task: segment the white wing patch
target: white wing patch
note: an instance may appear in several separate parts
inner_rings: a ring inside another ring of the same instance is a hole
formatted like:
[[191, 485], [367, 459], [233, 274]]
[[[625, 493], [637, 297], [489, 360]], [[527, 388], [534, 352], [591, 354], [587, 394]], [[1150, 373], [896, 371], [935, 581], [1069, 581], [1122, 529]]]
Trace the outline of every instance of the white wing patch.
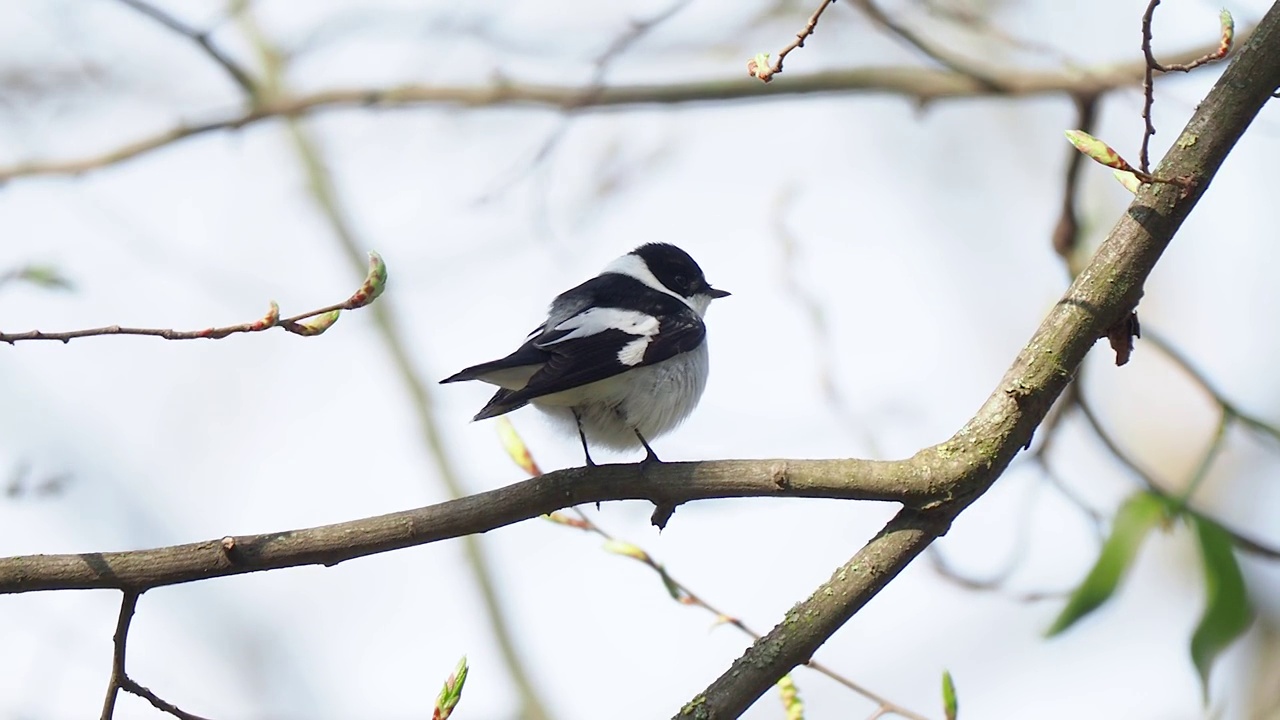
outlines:
[[619, 351], [617, 355], [619, 362], [625, 365], [634, 367], [638, 365], [643, 361], [646, 349], [652, 339], [652, 335], [643, 335], [623, 346]]
[[[629, 334], [640, 336], [646, 346], [652, 336], [658, 333], [660, 323], [658, 319], [646, 313], [627, 309], [593, 307], [556, 325], [554, 331], [569, 331], [564, 336], [548, 342], [539, 343], [543, 347], [570, 340], [588, 337], [609, 330], [620, 330]], [[624, 348], [633, 346], [636, 341], [631, 341]], [[639, 352], [643, 356], [643, 345]]]

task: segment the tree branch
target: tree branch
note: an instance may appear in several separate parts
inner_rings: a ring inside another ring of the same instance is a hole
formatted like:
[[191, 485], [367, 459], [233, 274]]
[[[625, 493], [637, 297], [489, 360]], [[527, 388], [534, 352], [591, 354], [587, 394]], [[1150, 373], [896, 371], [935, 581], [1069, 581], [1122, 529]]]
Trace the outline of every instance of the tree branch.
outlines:
[[737, 717], [780, 677], [809, 658], [820, 645], [951, 524], [951, 520], [992, 485], [1018, 451], [1030, 445], [1034, 431], [1096, 340], [1137, 305], [1147, 276], [1235, 144], [1280, 83], [1280, 4], [1275, 4], [1195, 112], [1175, 146], [1157, 169], [1162, 177], [1184, 177], [1192, 181], [1185, 187], [1145, 184], [1092, 259], [1049, 314], [979, 412], [951, 440], [935, 449], [940, 455], [962, 458], [975, 469], [952, 486], [954, 499], [924, 510], [904, 509], [881, 532], [761, 640], [755, 643], [719, 678], [681, 710], [677, 717], [710, 720]]
[[[66, 160], [34, 160], [0, 168], [0, 184], [19, 177], [82, 174], [134, 158], [166, 146], [210, 132], [240, 129], [269, 119], [300, 116], [319, 111], [366, 107], [400, 108], [438, 106], [475, 108], [517, 106], [540, 107], [564, 111], [598, 111], [648, 105], [675, 105], [782, 100], [797, 96], [872, 93], [901, 95], [923, 102], [947, 98], [1012, 97], [1051, 94], [1093, 95], [1140, 84], [1146, 69], [1145, 60], [1081, 70], [1039, 71], [1002, 70], [981, 81], [953, 71], [913, 67], [858, 68], [789, 76], [786, 83], [766, 85], [733, 78], [658, 85], [610, 86], [586, 95], [581, 88], [552, 85], [501, 83], [488, 87], [457, 87], [416, 85], [379, 89], [334, 89], [262, 102], [248, 110], [196, 124], [180, 126], [124, 144], [96, 155]], [[1205, 54], [1205, 48], [1196, 48], [1170, 58], [1170, 62], [1191, 61]], [[1236, 35], [1242, 41], [1248, 32]]]
[[116, 0], [132, 9], [196, 44], [204, 53], [224, 70], [236, 84], [252, 97], [256, 92], [256, 84], [248, 72], [215, 46], [209, 39], [209, 32], [196, 30], [163, 11], [140, 0]]
[[135, 613], [138, 600], [141, 594], [141, 590], [126, 590], [123, 594], [116, 630], [113, 637], [113, 657], [111, 674], [100, 720], [112, 720], [119, 691], [123, 690], [146, 700], [154, 707], [181, 720], [203, 720], [205, 719], [182, 710], [177, 706], [162, 699], [149, 689], [141, 685], [128, 676], [125, 667], [128, 635], [132, 619]]
[[319, 527], [238, 537], [139, 551], [24, 556], [0, 559], [0, 594], [46, 590], [98, 588], [141, 589], [271, 569], [312, 564], [332, 565], [354, 558], [491, 530], [577, 504], [638, 498], [675, 504], [701, 499], [743, 497], [798, 497], [895, 501], [921, 505], [946, 498], [945, 480], [961, 472], [954, 461], [919, 455], [911, 460], [889, 461], [837, 460], [764, 460], [618, 465], [565, 469], [502, 488], [417, 509]]

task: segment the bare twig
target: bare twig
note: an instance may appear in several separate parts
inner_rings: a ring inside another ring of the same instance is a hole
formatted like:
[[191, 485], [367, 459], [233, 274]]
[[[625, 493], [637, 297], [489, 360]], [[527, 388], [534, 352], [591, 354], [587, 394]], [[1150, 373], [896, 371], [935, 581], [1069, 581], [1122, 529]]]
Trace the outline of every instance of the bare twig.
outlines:
[[116, 628], [113, 638], [113, 657], [109, 684], [100, 716], [101, 720], [113, 720], [118, 693], [122, 690], [138, 696], [146, 700], [156, 708], [182, 720], [205, 720], [200, 717], [184, 711], [175, 705], [160, 698], [152, 691], [128, 677], [125, 666], [126, 660], [126, 650], [130, 625], [136, 610], [137, 603], [142, 591], [133, 589], [124, 589]]
[[969, 78], [993, 90], [1000, 90], [998, 72], [992, 69], [979, 68], [972, 62], [957, 56], [925, 39], [908, 26], [895, 20], [871, 0], [851, 0], [869, 19], [923, 54], [944, 67]]
[[803, 47], [806, 39], [813, 34], [822, 15], [830, 4], [834, 4], [835, 0], [820, 0], [820, 4], [808, 19], [804, 28], [796, 34], [795, 40], [779, 51], [773, 61], [769, 63], [767, 54], [762, 54], [748, 61], [748, 74], [766, 83], [770, 82], [774, 75], [780, 74], [783, 69], [783, 62], [788, 54], [799, 47]]
[[[676, 0], [670, 6], [647, 19], [632, 21], [626, 31], [615, 38], [595, 60], [591, 79], [583, 90], [577, 105], [586, 106], [593, 104], [598, 95], [605, 90], [604, 82], [611, 64], [654, 29], [687, 7], [692, 0]], [[542, 165], [564, 137], [575, 115], [576, 107], [566, 107], [560, 121], [526, 162], [521, 163], [521, 167], [510, 173], [509, 179], [499, 183], [497, 188], [486, 193], [486, 197], [497, 196], [518, 179], [524, 176], [532, 169]]]
[[116, 702], [121, 685], [121, 681], [125, 674], [125, 661], [128, 632], [140, 592], [133, 590], [124, 590], [116, 628], [113, 638], [113, 659], [110, 677], [101, 715], [101, 720], [109, 720], [113, 717]]
[[[553, 521], [597, 535], [608, 542], [619, 543], [628, 548], [635, 548], [640, 552], [625, 552], [621, 553], [644, 564], [656, 573], [674, 599], [681, 604], [698, 607], [714, 615], [719, 623], [731, 625], [754, 640], [759, 640], [762, 636], [747, 625], [738, 617], [728, 614], [709, 603], [685, 584], [669, 574], [665, 567], [654, 560], [650, 554], [625, 541], [620, 541], [597, 524], [578, 508], [570, 508], [575, 518], [558, 518], [559, 512], [550, 516]], [[885, 711], [913, 720], [927, 719], [864, 687], [811, 658], [804, 665], [877, 704], [877, 711]]]
[[1006, 568], [991, 578], [980, 579], [967, 576], [951, 565], [935, 545], [930, 547], [926, 554], [934, 571], [942, 578], [967, 590], [982, 592], [997, 593], [1015, 602], [1030, 603], [1053, 599], [1060, 599], [1070, 595], [1071, 589], [1059, 591], [1024, 592], [1018, 593], [1007, 591], [1004, 586], [1016, 564], [1011, 562]]
[[1142, 49], [1146, 65], [1144, 72], [1143, 85], [1144, 104], [1142, 114], [1145, 128], [1139, 155], [1139, 168], [1144, 173], [1149, 173], [1149, 141], [1156, 133], [1151, 114], [1154, 98], [1154, 89], [1153, 76], [1154, 72], [1188, 72], [1207, 63], [1225, 58], [1230, 51], [1234, 38], [1234, 29], [1230, 14], [1223, 10], [1221, 16], [1222, 29], [1220, 42], [1216, 48], [1187, 61], [1162, 64], [1157, 61], [1152, 50], [1152, 23], [1154, 12], [1162, 0], [1150, 0], [1142, 18]]
[[1056, 442], [1062, 422], [1077, 405], [1085, 369], [1082, 365], [1077, 371], [1074, 378], [1055, 403], [1037, 433], [1042, 438], [1040, 443], [1027, 459], [1039, 467], [1048, 483], [1089, 519], [1099, 540], [1104, 539], [1109, 523], [1102, 513], [1087, 502], [1059, 476], [1050, 463], [1050, 453]]
[[121, 689], [146, 700], [156, 709], [183, 720], [206, 720], [206, 718], [187, 712], [175, 705], [159, 697], [151, 690], [137, 683], [126, 675], [122, 678]]
[[248, 72], [210, 42], [208, 31], [198, 31], [159, 9], [141, 0], [116, 0], [195, 43], [231, 77], [236, 84], [252, 97], [256, 94], [256, 84]]
[[[1140, 465], [1128, 452], [1121, 448], [1115, 438], [1104, 428], [1087, 401], [1082, 396], [1077, 403], [1077, 407], [1093, 432], [1112, 455], [1146, 486], [1148, 490], [1158, 495], [1169, 498], [1189, 511], [1207, 517], [1204, 513], [1191, 507], [1187, 502], [1188, 498], [1179, 498], [1170, 493], [1156, 477]], [[1275, 549], [1257, 541], [1228, 526], [1218, 519], [1213, 519], [1232, 539], [1234, 545], [1246, 552], [1271, 559], [1280, 559], [1280, 549]], [[1199, 466], [1207, 468], [1220, 448], [1227, 423], [1220, 423], [1210, 447]], [[1228, 413], [1224, 411], [1224, 419], [1228, 419]], [[1198, 470], [1197, 475], [1203, 472]]]
[[1032, 41], [1014, 35], [1003, 30], [991, 22], [983, 10], [949, 3], [927, 2], [925, 6], [926, 12], [979, 35], [983, 40], [994, 40], [1016, 50], [1049, 57], [1066, 67], [1078, 66], [1078, 61], [1069, 54], [1050, 44]]
[[0, 333], [0, 341], [12, 345], [19, 341], [40, 340], [60, 341], [65, 344], [76, 338], [119, 335], [159, 337], [168, 340], [221, 339], [233, 334], [259, 332], [278, 327], [292, 333], [304, 336], [313, 336], [322, 333], [336, 321], [341, 311], [356, 309], [372, 303], [382, 292], [386, 279], [386, 269], [377, 253], [369, 253], [369, 271], [364, 284], [345, 301], [283, 319], [279, 315], [279, 306], [273, 301], [267, 314], [258, 320], [242, 324], [191, 331], [181, 331], [170, 329], [124, 327], [116, 325], [70, 331], [50, 332], [35, 330], [16, 333]]
[[1224, 448], [1228, 432], [1234, 419], [1230, 409], [1225, 407], [1220, 407], [1219, 419], [1209, 445], [1203, 453], [1200, 461], [1195, 468], [1181, 493], [1176, 497], [1177, 505], [1184, 508], [1189, 506], [1192, 497], [1207, 478], [1216, 460]]
[[1280, 442], [1280, 427], [1246, 411], [1225, 396], [1190, 359], [1161, 334], [1148, 329], [1145, 340], [1159, 350], [1177, 365], [1219, 405], [1231, 414], [1232, 418], [1256, 433], [1269, 437], [1273, 441]]

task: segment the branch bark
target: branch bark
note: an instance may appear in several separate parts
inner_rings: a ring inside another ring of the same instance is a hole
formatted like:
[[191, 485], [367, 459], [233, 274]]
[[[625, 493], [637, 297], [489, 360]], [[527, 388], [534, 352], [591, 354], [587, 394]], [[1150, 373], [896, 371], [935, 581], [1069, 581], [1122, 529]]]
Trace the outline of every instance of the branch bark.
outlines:
[[1166, 184], [1144, 185], [1090, 262], [1051, 311], [977, 414], [949, 441], [938, 447], [939, 453], [963, 459], [976, 470], [949, 487], [955, 498], [928, 509], [904, 509], [873, 539], [768, 634], [751, 646], [725, 673], [678, 712], [677, 718], [712, 720], [737, 717], [783, 675], [808, 657], [936, 538], [945, 533], [954, 518], [993, 484], [1015, 454], [1030, 444], [1034, 432], [1095, 341], [1136, 306], [1149, 273], [1240, 137], [1280, 84], [1280, 3], [1273, 6], [1199, 107], [1156, 172], [1162, 177], [1185, 177], [1193, 182], [1186, 189]]
[[952, 460], [921, 455], [909, 461], [837, 460], [760, 460], [594, 466], [561, 470], [495, 490], [416, 509], [319, 527], [220, 539], [148, 550], [0, 558], [0, 594], [50, 590], [110, 588], [139, 590], [217, 577], [312, 564], [332, 565], [358, 557], [491, 530], [574, 505], [611, 500], [647, 499], [657, 503], [678, 504], [697, 499], [770, 496], [893, 501], [924, 505], [947, 498], [944, 480], [958, 472]]

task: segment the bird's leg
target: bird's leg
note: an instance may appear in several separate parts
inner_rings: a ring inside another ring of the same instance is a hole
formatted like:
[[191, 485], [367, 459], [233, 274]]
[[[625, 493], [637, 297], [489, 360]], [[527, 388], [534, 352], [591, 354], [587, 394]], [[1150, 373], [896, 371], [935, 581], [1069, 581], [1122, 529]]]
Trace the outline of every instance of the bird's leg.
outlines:
[[658, 464], [662, 462], [641, 434], [637, 428], [634, 431], [637, 438], [639, 439], [646, 451], [646, 458], [641, 462], [646, 463], [654, 462]]
[[585, 456], [587, 466], [593, 467], [596, 465], [592, 459], [589, 452], [587, 440], [584, 431], [580, 414], [578, 410], [575, 408], [572, 410], [577, 426]]

